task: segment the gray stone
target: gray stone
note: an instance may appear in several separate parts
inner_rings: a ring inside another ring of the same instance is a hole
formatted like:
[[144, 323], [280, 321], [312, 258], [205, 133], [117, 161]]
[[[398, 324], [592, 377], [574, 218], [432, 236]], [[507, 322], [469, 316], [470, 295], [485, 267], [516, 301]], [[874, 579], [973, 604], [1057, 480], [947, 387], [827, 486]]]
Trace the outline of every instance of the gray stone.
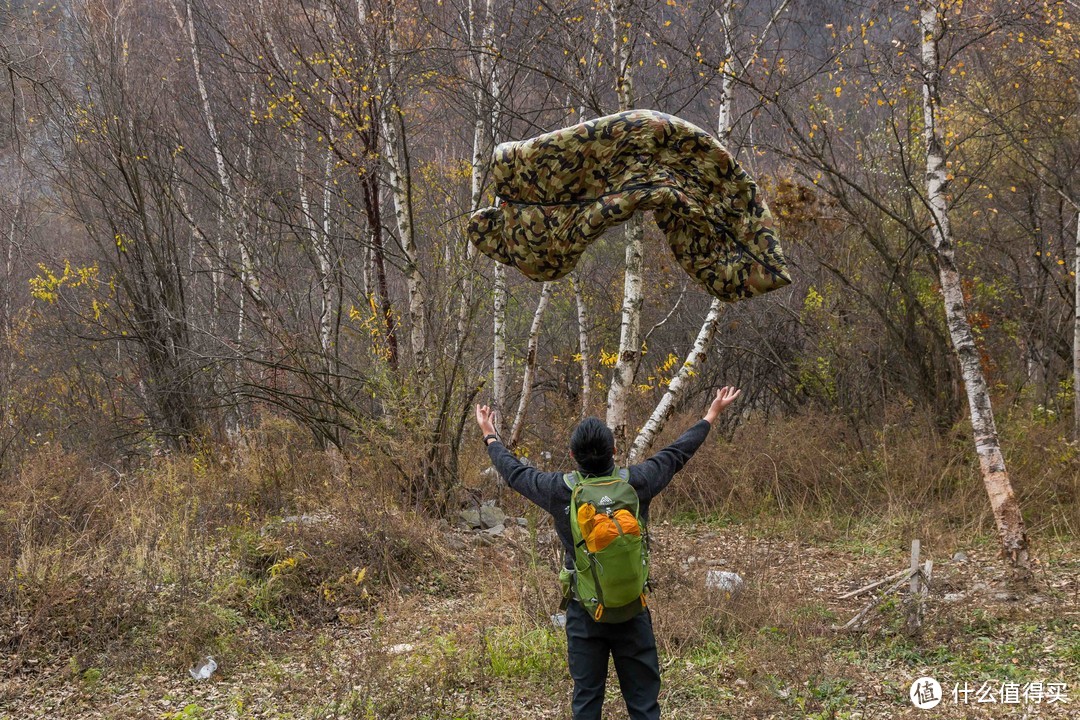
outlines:
[[964, 593], [946, 593], [943, 598], [944, 602], [951, 603], [959, 602], [963, 600], [965, 596]]
[[470, 529], [476, 529], [481, 527], [481, 511], [475, 508], [468, 508], [468, 509], [461, 511], [458, 516], [464, 526]]
[[736, 573], [727, 571], [713, 570], [708, 570], [706, 576], [705, 587], [709, 590], [717, 590], [731, 596], [736, 594], [744, 587], [744, 580]]
[[313, 525], [319, 524], [325, 521], [324, 517], [317, 515], [303, 514], [305, 515], [300, 515], [286, 516], [282, 518], [282, 524]]
[[307, 527], [330, 523], [333, 517], [328, 514], [304, 514], [302, 515], [291, 515], [282, 517], [280, 520], [276, 519], [271, 520], [260, 529], [260, 535], [265, 536], [281, 529], [286, 526], [294, 527], [296, 526]]
[[957, 551], [952, 557], [953, 562], [968, 562], [969, 559], [966, 553], [962, 551]]
[[507, 518], [506, 513], [500, 508], [492, 503], [488, 504], [482, 505], [479, 512], [480, 527], [487, 529], [505, 525]]
[[511, 521], [515, 524], [520, 527], [528, 527], [528, 522], [527, 518], [521, 517], [511, 518]]
[[487, 534], [493, 536], [501, 536], [506, 529], [504, 525], [500, 523], [500, 524], [493, 526], [495, 527], [488, 528], [483, 531]]

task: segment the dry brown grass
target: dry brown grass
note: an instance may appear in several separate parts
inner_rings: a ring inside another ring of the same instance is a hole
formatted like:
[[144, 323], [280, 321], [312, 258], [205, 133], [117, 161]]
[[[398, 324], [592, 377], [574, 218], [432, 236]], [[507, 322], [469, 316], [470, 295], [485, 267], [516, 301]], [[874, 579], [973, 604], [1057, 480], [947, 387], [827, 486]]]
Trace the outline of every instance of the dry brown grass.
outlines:
[[363, 609], [382, 591], [435, 567], [452, 567], [455, 559], [431, 540], [422, 519], [394, 507], [393, 498], [379, 483], [382, 469], [369, 458], [361, 466], [316, 448], [292, 424], [270, 419], [226, 454], [205, 451], [156, 459], [134, 475], [123, 476], [58, 447], [45, 448], [18, 467], [0, 510], [0, 592], [6, 601], [0, 605], [0, 640], [11, 670], [40, 654], [118, 655], [131, 665], [162, 661], [181, 666], [202, 652], [243, 652], [236, 642], [241, 627], [251, 622], [277, 627], [334, 619], [340, 608]]
[[[492, 544], [481, 536], [461, 536], [399, 503], [405, 489], [395, 486], [396, 471], [362, 448], [343, 454], [319, 450], [292, 424], [270, 418], [235, 447], [159, 458], [125, 477], [76, 453], [45, 447], [18, 468], [0, 505], [0, 641], [8, 683], [33, 667], [61, 664], [66, 683], [87, 684], [80, 673], [93, 667], [185, 677], [185, 667], [209, 651], [228, 669], [271, 663], [270, 679], [292, 693], [309, 716], [492, 717], [477, 708], [507, 703], [537, 718], [558, 717], [565, 703], [561, 639], [547, 621], [558, 601], [554, 575], [560, 553], [543, 514], [478, 472], [486, 465], [480, 446], [466, 446], [462, 496], [496, 497], [512, 515], [528, 514], [532, 525]], [[652, 597], [658, 640], [668, 662], [665, 701], [674, 718], [709, 716], [706, 709], [731, 701], [731, 683], [740, 678], [761, 711], [783, 717], [795, 700], [823, 709], [853, 701], [846, 677], [857, 675], [842, 653], [880, 656], [878, 648], [844, 648], [829, 628], [840, 611], [819, 599], [847, 576], [886, 574], [916, 535], [940, 557], [959, 547], [992, 555], [993, 528], [963, 427], [943, 437], [902, 409], [871, 443], [858, 444], [843, 421], [825, 416], [746, 424], [731, 443], [713, 436], [653, 507], [655, 591]], [[1005, 424], [1006, 451], [1038, 547], [1073, 548], [1078, 519], [1076, 454], [1053, 425], [1012, 419]], [[746, 578], [745, 591], [728, 600], [706, 591], [701, 581], [710, 559]], [[297, 679], [290, 667], [309, 667], [326, 681]], [[398, 657], [387, 649], [401, 642], [423, 648]]]
[[[740, 427], [730, 442], [709, 440], [663, 498], [662, 508], [696, 515], [769, 516], [808, 528], [823, 519], [830, 524], [866, 517], [908, 529], [915, 524], [924, 532], [975, 534], [993, 530], [993, 521], [970, 438], [970, 428], [960, 426], [943, 435], [935, 429], [930, 419], [904, 407], [895, 407], [882, 428], [855, 436], [846, 422], [838, 417], [814, 414], [766, 421], [754, 418]], [[1021, 416], [1003, 422], [1002, 441], [1011, 475], [1032, 532], [1080, 535], [1080, 449], [1066, 440], [1064, 424], [1046, 424]]]

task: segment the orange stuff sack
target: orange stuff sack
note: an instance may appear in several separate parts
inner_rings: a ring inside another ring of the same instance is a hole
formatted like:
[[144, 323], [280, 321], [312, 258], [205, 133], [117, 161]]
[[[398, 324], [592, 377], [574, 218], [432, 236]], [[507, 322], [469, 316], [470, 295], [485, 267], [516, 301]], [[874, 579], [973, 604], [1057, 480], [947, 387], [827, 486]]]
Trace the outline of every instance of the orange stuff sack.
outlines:
[[581, 529], [588, 551], [593, 553], [601, 551], [620, 535], [620, 527], [623, 534], [641, 535], [641, 529], [633, 514], [624, 509], [617, 510], [612, 517], [602, 513], [598, 514], [592, 505], [587, 503], [581, 506], [578, 511], [578, 523]]
[[586, 503], [579, 507], [577, 514], [578, 524], [581, 530], [582, 537], [587, 539], [594, 528], [594, 520], [596, 513], [595, 507], [592, 504]]

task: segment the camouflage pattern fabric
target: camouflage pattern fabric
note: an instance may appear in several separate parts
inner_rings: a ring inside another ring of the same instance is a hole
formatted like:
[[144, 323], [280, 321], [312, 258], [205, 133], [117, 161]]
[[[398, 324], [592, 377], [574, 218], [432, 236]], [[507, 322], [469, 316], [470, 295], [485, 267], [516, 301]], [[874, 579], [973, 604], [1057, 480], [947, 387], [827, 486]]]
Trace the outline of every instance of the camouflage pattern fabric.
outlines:
[[481, 251], [498, 262], [514, 266], [535, 281], [557, 280], [572, 271], [584, 250], [610, 226], [626, 221], [637, 211], [651, 210], [680, 265], [713, 296], [728, 302], [780, 288], [791, 282], [770, 212], [754, 181], [715, 138], [689, 122], [656, 111], [634, 110], [596, 119], [519, 142], [503, 143], [496, 148], [492, 168], [498, 205], [476, 211], [469, 220], [468, 238]]

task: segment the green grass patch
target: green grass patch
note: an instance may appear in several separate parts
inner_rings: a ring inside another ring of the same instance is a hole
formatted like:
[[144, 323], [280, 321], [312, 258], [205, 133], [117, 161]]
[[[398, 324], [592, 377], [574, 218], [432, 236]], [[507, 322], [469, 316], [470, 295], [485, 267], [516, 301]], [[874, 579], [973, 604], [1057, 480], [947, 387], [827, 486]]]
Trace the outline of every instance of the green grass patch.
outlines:
[[489, 670], [495, 678], [527, 678], [534, 679], [566, 675], [566, 640], [563, 632], [545, 628], [528, 629], [513, 626], [491, 629], [485, 636], [485, 646]]

